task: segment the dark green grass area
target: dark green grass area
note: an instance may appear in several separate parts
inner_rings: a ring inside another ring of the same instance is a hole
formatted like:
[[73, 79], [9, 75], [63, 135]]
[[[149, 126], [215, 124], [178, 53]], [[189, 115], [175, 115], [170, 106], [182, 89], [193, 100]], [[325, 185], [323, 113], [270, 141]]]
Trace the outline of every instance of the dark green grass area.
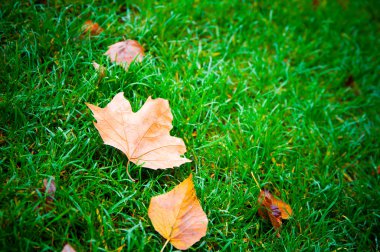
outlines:
[[[138, 1], [129, 4], [107, 1], [84, 4], [79, 1], [20, 1], [3, 1], [0, 5], [0, 91], [0, 149], [1, 184], [0, 195], [0, 249], [8, 251], [60, 251], [67, 242], [79, 251], [112, 251], [123, 246], [124, 251], [158, 251], [166, 241], [154, 229], [147, 215], [147, 211], [151, 197], [167, 192], [193, 172], [197, 197], [209, 219], [207, 235], [194, 245], [189, 251], [330, 251], [337, 250], [380, 251], [380, 148], [380, 81], [380, 4], [376, 1], [323, 0], [318, 8], [310, 1], [177, 1], [166, 3], [151, 1]], [[138, 182], [130, 181], [125, 170], [127, 159], [121, 152], [104, 144], [93, 124], [94, 119], [85, 102], [103, 107], [119, 92], [123, 92], [136, 112], [149, 96], [168, 99], [174, 116], [172, 135], [183, 138], [187, 146], [186, 157], [194, 161], [178, 168], [158, 171], [131, 166], [130, 173]], [[269, 223], [257, 215], [257, 199], [260, 189], [255, 181], [292, 206], [295, 215], [284, 223], [279, 239]], [[133, 63], [128, 71], [109, 62], [104, 54], [108, 46], [125, 39], [137, 39], [147, 51], [143, 63]], [[54, 176], [57, 187], [53, 210], [45, 211], [40, 207], [47, 195], [36, 190], [43, 186], [42, 180]], [[81, 36], [81, 26], [87, 20], [92, 20], [105, 29], [99, 36]], [[103, 79], [91, 66], [93, 60], [107, 67], [107, 74]], [[165, 251], [176, 250], [170, 244]]]

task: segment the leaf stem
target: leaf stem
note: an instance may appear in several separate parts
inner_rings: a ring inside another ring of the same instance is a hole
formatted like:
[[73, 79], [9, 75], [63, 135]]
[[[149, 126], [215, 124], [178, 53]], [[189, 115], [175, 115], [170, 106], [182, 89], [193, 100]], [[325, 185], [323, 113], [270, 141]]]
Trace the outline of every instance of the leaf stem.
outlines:
[[169, 240], [168, 238], [160, 251], [161, 252], [163, 252], [165, 248], [169, 241]]
[[129, 173], [129, 168], [130, 160], [128, 160], [126, 168], [126, 170], [128, 177], [133, 181], [131, 182], [136, 182], [136, 180], [132, 178], [130, 174]]

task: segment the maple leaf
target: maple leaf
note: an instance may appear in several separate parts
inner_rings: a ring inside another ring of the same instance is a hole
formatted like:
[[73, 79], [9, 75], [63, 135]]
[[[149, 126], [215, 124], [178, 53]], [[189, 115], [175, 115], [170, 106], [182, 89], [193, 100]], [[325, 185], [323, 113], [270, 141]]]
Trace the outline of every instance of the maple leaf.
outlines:
[[155, 99], [148, 98], [146, 102], [138, 112], [134, 113], [128, 100], [124, 98], [123, 92], [117, 94], [105, 108], [100, 108], [94, 105], [86, 103], [93, 113], [96, 120], [95, 126], [99, 132], [105, 144], [112, 146], [122, 151], [128, 157], [129, 161], [147, 168], [156, 169], [174, 168], [192, 160], [179, 156], [186, 152], [186, 147], [182, 139], [171, 136], [169, 132], [172, 128], [172, 123], [173, 117], [167, 100], [159, 98]]
[[109, 56], [111, 62], [117, 62], [115, 63], [122, 66], [127, 70], [129, 66], [129, 64], [133, 61], [142, 62], [143, 59], [145, 55], [144, 53], [144, 49], [137, 41], [133, 40], [127, 40], [125, 41], [119, 42], [114, 44], [110, 46], [105, 55]]
[[87, 34], [88, 32], [92, 35], [99, 35], [104, 30], [97, 24], [99, 23], [94, 23], [90, 20], [86, 20], [82, 27], [82, 32], [83, 34]]
[[162, 235], [167, 240], [164, 246], [164, 248], [169, 241], [175, 248], [182, 250], [187, 249], [206, 235], [208, 220], [197, 198], [192, 179], [192, 173], [189, 177], [169, 192], [152, 198], [149, 205], [148, 214], [156, 231]]
[[[261, 190], [258, 199], [259, 208], [258, 211], [259, 215], [266, 220], [269, 216], [269, 219], [275, 230], [279, 230], [282, 224], [282, 220], [285, 219], [289, 219], [292, 214], [292, 210], [290, 206], [286, 203], [278, 199], [274, 198], [274, 196], [267, 190]], [[278, 231], [277, 236], [280, 236]]]

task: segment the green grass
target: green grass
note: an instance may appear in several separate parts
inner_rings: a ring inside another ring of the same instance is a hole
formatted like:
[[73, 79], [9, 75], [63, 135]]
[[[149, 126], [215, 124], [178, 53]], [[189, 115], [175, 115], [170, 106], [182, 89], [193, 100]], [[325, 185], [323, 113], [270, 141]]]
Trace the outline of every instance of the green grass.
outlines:
[[[207, 235], [192, 247], [190, 251], [251, 251], [255, 250], [286, 251], [380, 250], [380, 177], [379, 173], [380, 99], [379, 73], [380, 67], [380, 5], [375, 1], [323, 1], [320, 7], [314, 8], [311, 1], [179, 1], [162, 4], [152, 1], [138, 1], [128, 4], [105, 1], [83, 4], [78, 1], [41, 3], [4, 1], [0, 4], [1, 52], [0, 56], [1, 106], [0, 145], [1, 150], [0, 229], [0, 249], [10, 251], [60, 251], [67, 242], [79, 251], [111, 251], [123, 246], [125, 251], [155, 251], [161, 249], [165, 241], [154, 229], [147, 215], [147, 211], [151, 197], [167, 192], [192, 173], [200, 202], [209, 219]], [[188, 151], [185, 156], [194, 161], [175, 169], [157, 171], [131, 166], [130, 173], [139, 182], [131, 183], [125, 171], [127, 159], [121, 152], [103, 143], [93, 124], [94, 119], [85, 102], [103, 107], [119, 92], [123, 92], [136, 112], [149, 96], [168, 99], [174, 116], [172, 135], [184, 138]], [[257, 198], [259, 191], [254, 176], [262, 188], [266, 188], [292, 206], [295, 215], [284, 224], [279, 239], [268, 222], [261, 220], [257, 214]], [[132, 64], [128, 72], [109, 62], [104, 54], [108, 46], [124, 39], [137, 39], [146, 49], [147, 56], [141, 64]], [[46, 196], [35, 191], [42, 186], [42, 180], [54, 176], [58, 186], [52, 211], [36, 210]], [[105, 30], [100, 36], [80, 38], [82, 24], [89, 19], [99, 23]], [[107, 76], [102, 79], [90, 64], [93, 60], [107, 67]], [[167, 251], [176, 250], [169, 244]]]

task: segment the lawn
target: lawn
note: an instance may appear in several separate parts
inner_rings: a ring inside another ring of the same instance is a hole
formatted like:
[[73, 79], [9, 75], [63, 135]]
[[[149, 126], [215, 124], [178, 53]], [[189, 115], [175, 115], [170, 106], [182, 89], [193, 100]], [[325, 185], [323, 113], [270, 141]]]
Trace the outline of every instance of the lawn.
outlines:
[[[1, 169], [0, 210], [0, 248], [4, 251], [60, 251], [67, 242], [78, 251], [159, 251], [166, 241], [154, 228], [148, 216], [148, 207], [152, 197], [168, 192], [192, 173], [197, 196], [209, 220], [207, 234], [188, 250], [193, 251], [334, 251], [342, 250], [380, 251], [380, 81], [380, 4], [377, 0], [265, 1], [171, 1], [167, 3], [156, 1], [95, 1], [89, 4], [78, 1], [48, 1], [1, 1], [0, 6], [1, 61], [0, 126]], [[149, 97], [168, 99], [174, 117], [171, 135], [182, 138], [187, 146], [186, 158], [193, 160], [174, 169], [153, 170], [130, 164], [129, 172], [137, 181], [133, 183], [126, 173], [127, 158], [121, 151], [104, 144], [93, 123], [95, 119], [86, 102], [104, 108], [118, 92], [123, 92], [136, 112]], [[267, 189], [292, 207], [294, 215], [282, 225], [280, 239], [270, 223], [259, 216], [257, 199], [261, 189]], [[110, 45], [126, 39], [136, 39], [145, 49], [146, 56], [141, 63], [133, 62], [127, 71], [111, 62], [104, 54]], [[54, 177], [57, 188], [51, 209], [44, 206], [48, 194], [43, 192], [43, 180]], [[82, 34], [82, 25], [87, 19], [97, 23], [105, 30], [98, 35]], [[102, 75], [92, 67], [93, 60], [106, 67], [106, 76]], [[168, 244], [164, 251], [175, 251], [174, 247]]]

